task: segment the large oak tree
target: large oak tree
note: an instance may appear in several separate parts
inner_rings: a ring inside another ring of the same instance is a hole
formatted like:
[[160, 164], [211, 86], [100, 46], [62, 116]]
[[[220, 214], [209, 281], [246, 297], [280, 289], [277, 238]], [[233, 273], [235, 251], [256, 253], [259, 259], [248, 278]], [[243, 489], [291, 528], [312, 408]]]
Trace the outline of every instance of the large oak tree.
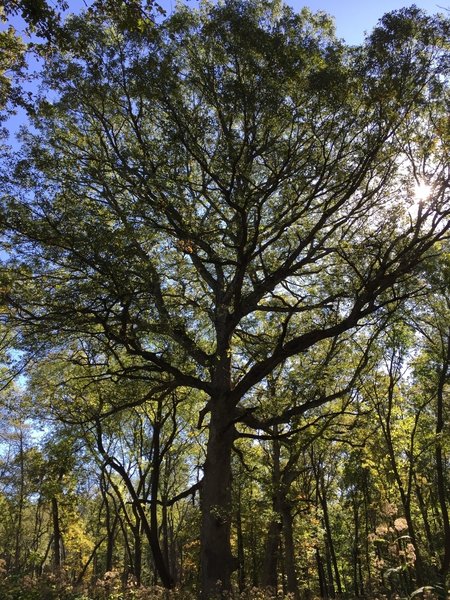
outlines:
[[[97, 8], [67, 22], [62, 45], [47, 49], [43, 96], [36, 104], [32, 131], [23, 135], [23, 149], [15, 168], [3, 214], [10, 261], [2, 286], [10, 322], [20, 329], [23, 348], [43, 352], [62, 346], [76, 353], [76, 340], [92, 338], [107, 375], [110, 356], [124, 376], [143, 375], [154, 398], [176, 388], [190, 388], [205, 396], [199, 422], [208, 424], [209, 436], [202, 489], [201, 565], [203, 598], [210, 598], [221, 587], [227, 591], [236, 562], [230, 547], [232, 445], [242, 428], [270, 432], [347, 391], [351, 380], [321, 388], [308, 381], [297, 382], [295, 401], [268, 416], [258, 409], [268, 376], [275, 370], [293, 373], [296, 358], [312, 351], [328, 359], [345, 338], [389, 311], [420, 286], [421, 265], [448, 231], [449, 221], [446, 142], [449, 121], [446, 115], [448, 22], [439, 17], [429, 18], [414, 8], [386, 15], [363, 46], [349, 48], [334, 38], [331, 22], [323, 14], [296, 13], [279, 3], [231, 0], [194, 11], [180, 6], [169, 19], [153, 19], [134, 2], [134, 12]], [[420, 181], [429, 184], [429, 199], [412, 209], [414, 186]], [[359, 369], [368, 350], [360, 347]]]

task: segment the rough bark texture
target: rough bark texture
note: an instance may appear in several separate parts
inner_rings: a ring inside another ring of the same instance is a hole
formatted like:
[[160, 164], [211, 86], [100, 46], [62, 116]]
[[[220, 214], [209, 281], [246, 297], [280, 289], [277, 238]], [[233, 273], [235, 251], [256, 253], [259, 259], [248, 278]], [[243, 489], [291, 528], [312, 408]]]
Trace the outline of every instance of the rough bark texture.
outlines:
[[231, 586], [231, 574], [237, 567], [237, 560], [232, 556], [230, 540], [232, 513], [231, 482], [231, 460], [232, 446], [235, 434], [234, 427], [230, 423], [229, 413], [226, 407], [226, 403], [222, 401], [212, 405], [207, 452], [201, 498], [202, 513], [201, 536], [201, 598], [205, 600], [221, 596], [223, 591], [229, 590]]

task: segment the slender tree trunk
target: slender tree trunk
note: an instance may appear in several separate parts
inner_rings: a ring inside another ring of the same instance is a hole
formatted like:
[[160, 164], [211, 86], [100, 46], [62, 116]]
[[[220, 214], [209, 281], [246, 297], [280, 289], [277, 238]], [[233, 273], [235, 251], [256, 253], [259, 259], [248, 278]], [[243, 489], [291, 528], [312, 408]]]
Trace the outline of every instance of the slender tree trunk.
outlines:
[[[258, 559], [257, 554], [257, 542], [258, 536], [255, 529], [255, 524], [253, 518], [250, 523], [249, 540], [249, 545], [251, 556], [251, 581], [253, 587], [258, 587], [259, 585]], [[251, 488], [250, 495], [252, 501], [253, 499], [253, 490]]]
[[20, 473], [19, 492], [17, 516], [15, 538], [14, 561], [14, 569], [19, 572], [21, 565], [22, 533], [22, 527], [25, 493], [25, 480], [24, 457], [24, 447], [23, 432], [19, 431], [19, 455]]
[[103, 505], [105, 509], [105, 524], [107, 533], [106, 536], [106, 550], [105, 563], [104, 567], [106, 572], [112, 571], [113, 567], [114, 546], [116, 531], [118, 520], [117, 510], [113, 517], [109, 500], [108, 495], [106, 475], [102, 470], [100, 480], [100, 490], [103, 500]]
[[334, 581], [336, 582], [337, 590], [340, 595], [342, 592], [342, 588], [340, 575], [334, 545], [329, 517], [328, 504], [326, 495], [326, 491], [323, 479], [323, 472], [320, 476], [321, 480], [319, 483], [320, 487], [319, 497], [322, 508], [327, 542], [327, 546], [329, 554], [330, 570], [329, 568], [330, 586], [330, 593], [333, 598], [334, 596]]
[[232, 555], [230, 542], [232, 511], [231, 483], [232, 479], [231, 464], [232, 446], [235, 434], [234, 426], [230, 422], [230, 409], [224, 397], [212, 402], [208, 441], [201, 498], [202, 519], [201, 528], [201, 599], [206, 600], [221, 596], [222, 589], [225, 593], [231, 589], [231, 574], [237, 567], [237, 561]]
[[[75, 580], [75, 586], [81, 585], [85, 574], [90, 564], [97, 562], [97, 552], [100, 546], [102, 545], [106, 538], [106, 536], [99, 540], [94, 547], [88, 559], [83, 566], [79, 574]], [[97, 573], [97, 569], [94, 565], [94, 573]]]
[[311, 450], [311, 459], [316, 482], [316, 494], [322, 510], [323, 518], [323, 523], [325, 531], [326, 551], [326, 563], [328, 578], [328, 593], [333, 599], [335, 596], [335, 583], [339, 594], [342, 594], [342, 587], [333, 538], [328, 507], [327, 491], [325, 483], [323, 463], [319, 457], [315, 461], [315, 456], [314, 447]]
[[355, 596], [358, 597], [363, 594], [361, 572], [361, 564], [359, 547], [360, 543], [360, 516], [357, 498], [354, 498], [352, 503], [353, 505], [354, 538], [352, 551], [353, 567], [353, 588]]
[[134, 549], [133, 572], [136, 586], [140, 588], [142, 581], [142, 550], [141, 527], [140, 520], [138, 516], [136, 516], [136, 525], [133, 530], [134, 544]]
[[55, 571], [57, 571], [60, 569], [62, 562], [61, 557], [62, 537], [60, 528], [59, 517], [59, 508], [57, 499], [54, 495], [51, 499], [52, 520], [53, 528], [53, 563]]
[[180, 579], [180, 550], [178, 540], [175, 529], [174, 524], [172, 519], [170, 519], [168, 533], [169, 531], [169, 564], [172, 575], [175, 582], [178, 583]]
[[237, 543], [238, 557], [238, 579], [239, 591], [243, 592], [245, 585], [245, 567], [244, 546], [244, 542], [242, 524], [242, 515], [241, 511], [242, 507], [241, 500], [241, 489], [239, 486], [237, 493], [238, 503], [237, 501], [236, 524]]
[[116, 515], [114, 520], [108, 524], [107, 529], [107, 545], [105, 561], [105, 570], [108, 572], [113, 570], [114, 551], [116, 534], [116, 530], [118, 519]]
[[170, 566], [170, 570], [173, 574], [173, 565], [171, 565], [169, 547], [170, 543], [169, 540], [169, 534], [168, 513], [167, 506], [164, 502], [165, 498], [162, 499], [163, 503], [161, 509], [161, 531], [162, 539], [161, 543], [162, 547], [162, 553], [166, 564]]
[[430, 522], [428, 516], [428, 512], [425, 500], [424, 499], [421, 488], [418, 481], [415, 472], [414, 474], [415, 494], [417, 499], [422, 519], [428, 545], [429, 551], [433, 556], [436, 556], [436, 548], [435, 537], [432, 532]]
[[328, 592], [326, 580], [324, 567], [323, 566], [323, 562], [318, 548], [316, 548], [316, 559], [318, 574], [320, 593], [321, 598], [324, 599], [328, 598]]
[[[169, 568], [169, 559], [167, 546], [161, 550], [158, 532], [159, 531], [158, 522], [159, 518], [158, 509], [158, 499], [160, 480], [161, 458], [161, 442], [162, 402], [161, 398], [158, 403], [156, 419], [153, 425], [152, 454], [152, 467], [150, 487], [150, 528], [147, 529], [150, 543], [153, 553], [153, 557], [157, 571], [163, 582], [166, 587], [173, 587], [175, 582]], [[167, 541], [167, 527], [163, 538]], [[165, 525], [167, 525], [167, 511], [165, 517]]]
[[364, 592], [371, 592], [372, 573], [370, 556], [369, 533], [376, 528], [371, 522], [370, 514], [371, 498], [367, 472], [363, 476], [363, 483], [362, 487], [363, 495], [364, 519], [364, 525], [365, 529], [363, 539], [364, 537], [364, 548], [366, 572], [368, 585], [368, 589]]
[[293, 519], [291, 507], [289, 503], [285, 501], [281, 509], [284, 544], [284, 558], [287, 581], [287, 591], [294, 596], [295, 600], [300, 598], [297, 579], [297, 575], [295, 561], [294, 541], [293, 530]]
[[327, 578], [330, 598], [334, 599], [336, 595], [334, 578], [332, 561], [331, 558], [330, 548], [328, 546], [328, 541], [325, 534], [325, 561]]
[[411, 511], [411, 490], [405, 490], [401, 476], [398, 470], [396, 458], [390, 436], [387, 442], [388, 448], [391, 461], [391, 465], [397, 485], [401, 500], [405, 518], [408, 526], [408, 532], [415, 549], [416, 558], [415, 565], [416, 582], [418, 586], [424, 585], [425, 581], [424, 576], [424, 570], [423, 561], [417, 538], [416, 531]]
[[[261, 583], [262, 587], [277, 589], [278, 579], [277, 568], [279, 561], [279, 557], [282, 527], [282, 522], [281, 507], [283, 499], [281, 496], [281, 473], [280, 456], [281, 452], [280, 443], [275, 437], [272, 443], [273, 460], [272, 477], [272, 488], [273, 492], [272, 506], [274, 514], [268, 528], [261, 578]], [[276, 426], [273, 431], [274, 437], [277, 432]]]
[[277, 569], [280, 545], [280, 539], [282, 524], [274, 518], [269, 525], [266, 542], [261, 578], [261, 585], [265, 588], [277, 589], [278, 582]]

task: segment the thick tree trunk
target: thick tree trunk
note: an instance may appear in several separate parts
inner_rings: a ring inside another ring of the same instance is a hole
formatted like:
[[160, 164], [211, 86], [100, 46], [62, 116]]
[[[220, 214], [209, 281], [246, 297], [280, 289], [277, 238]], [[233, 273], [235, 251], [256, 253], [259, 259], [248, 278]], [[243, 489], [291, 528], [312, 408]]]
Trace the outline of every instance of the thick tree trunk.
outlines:
[[232, 556], [230, 540], [232, 513], [231, 480], [231, 460], [232, 448], [235, 432], [234, 426], [230, 422], [230, 410], [225, 400], [221, 402], [212, 402], [207, 453], [204, 469], [204, 476], [201, 497], [202, 520], [201, 527], [201, 599], [206, 600], [222, 596], [221, 592], [231, 590], [231, 574], [237, 567], [237, 560]]

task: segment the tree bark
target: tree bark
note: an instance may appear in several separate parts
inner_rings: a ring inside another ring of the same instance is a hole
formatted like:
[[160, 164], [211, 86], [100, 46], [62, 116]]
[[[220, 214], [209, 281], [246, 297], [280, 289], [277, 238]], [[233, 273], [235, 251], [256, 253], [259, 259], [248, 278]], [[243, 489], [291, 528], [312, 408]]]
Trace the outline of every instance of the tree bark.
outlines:
[[421, 488], [417, 480], [416, 473], [414, 473], [415, 495], [417, 499], [420, 512], [422, 519], [424, 529], [429, 551], [431, 555], [436, 555], [436, 550], [435, 537], [432, 532], [429, 518], [428, 517], [428, 512]]
[[113, 567], [114, 548], [118, 518], [117, 510], [113, 517], [110, 504], [110, 501], [108, 497], [108, 488], [106, 474], [102, 469], [100, 477], [100, 490], [103, 500], [103, 504], [105, 511], [105, 525], [107, 533], [106, 536], [106, 551], [104, 568], [106, 572], [112, 571]]
[[53, 563], [55, 571], [57, 571], [60, 569], [62, 562], [61, 557], [62, 537], [59, 522], [59, 512], [58, 501], [54, 495], [51, 499], [52, 520], [53, 528]]
[[230, 540], [232, 509], [231, 484], [232, 480], [231, 465], [232, 446], [235, 435], [235, 428], [230, 422], [230, 410], [225, 399], [212, 403], [206, 459], [204, 467], [204, 476], [201, 494], [202, 519], [201, 526], [201, 599], [206, 600], [213, 598], [219, 598], [231, 588], [231, 574], [237, 567], [237, 560], [232, 556]]
[[287, 581], [287, 589], [288, 593], [292, 594], [295, 600], [300, 598], [297, 579], [297, 575], [295, 563], [294, 538], [293, 533], [293, 518], [290, 504], [284, 500], [281, 510], [284, 545], [284, 558]]
[[16, 523], [14, 557], [14, 568], [17, 572], [20, 571], [21, 565], [22, 532], [22, 526], [25, 495], [25, 476], [24, 453], [24, 446], [23, 431], [19, 430], [19, 460], [20, 472], [19, 492]]
[[318, 548], [316, 548], [316, 559], [318, 575], [320, 591], [320, 595], [323, 600], [329, 597], [328, 594], [327, 584], [322, 559]]
[[342, 594], [342, 588], [341, 581], [332, 533], [329, 515], [328, 507], [327, 494], [324, 481], [323, 480], [323, 471], [320, 475], [319, 488], [320, 486], [319, 495], [319, 499], [322, 507], [325, 530], [329, 555], [329, 561], [331, 561], [329, 572], [330, 586], [330, 594], [333, 598], [335, 594], [334, 586], [334, 582], [336, 582], [337, 590], [338, 594]]
[[134, 544], [133, 574], [135, 579], [135, 583], [137, 587], [141, 587], [142, 577], [142, 549], [141, 528], [140, 519], [136, 514], [136, 525], [133, 530]]
[[281, 524], [278, 519], [273, 519], [269, 525], [266, 542], [261, 578], [261, 586], [264, 588], [269, 588], [276, 590], [278, 585], [277, 568], [280, 545]]
[[236, 520], [237, 548], [238, 552], [238, 581], [239, 591], [243, 593], [245, 586], [245, 580], [246, 576], [245, 569], [244, 541], [242, 523], [242, 512], [241, 489], [239, 485], [237, 495], [238, 501], [237, 503]]
[[358, 499], [356, 497], [352, 499], [354, 534], [353, 535], [354, 538], [352, 550], [352, 569], [353, 573], [352, 577], [353, 583], [353, 588], [355, 597], [360, 597], [363, 593], [363, 582], [361, 574], [360, 543], [360, 516]]
[[[265, 551], [261, 577], [261, 581], [262, 587], [277, 589], [278, 579], [277, 569], [280, 553], [281, 542], [282, 522], [281, 508], [283, 500], [281, 486], [281, 473], [280, 456], [281, 450], [279, 441], [275, 437], [272, 443], [273, 460], [272, 477], [273, 498], [272, 499], [272, 506], [274, 515], [269, 525], [265, 547]], [[275, 426], [273, 432], [275, 436], [277, 432], [277, 427]]]

